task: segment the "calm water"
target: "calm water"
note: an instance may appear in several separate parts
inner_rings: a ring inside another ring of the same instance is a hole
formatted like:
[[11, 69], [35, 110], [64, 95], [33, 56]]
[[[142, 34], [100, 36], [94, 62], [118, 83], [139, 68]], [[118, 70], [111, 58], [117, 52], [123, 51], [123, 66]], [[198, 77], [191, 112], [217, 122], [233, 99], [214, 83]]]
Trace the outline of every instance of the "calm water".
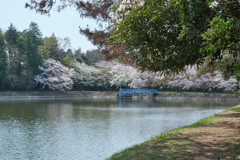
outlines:
[[107, 158], [113, 154], [133, 145], [138, 144], [154, 136], [171, 129], [191, 124], [203, 118], [222, 111], [230, 107], [238, 104], [238, 102], [220, 102], [198, 101], [175, 101], [153, 100], [125, 100], [120, 102], [116, 100], [76, 99], [61, 99], [49, 100], [44, 99], [40, 100], [0, 100], [0, 160], [24, 160], [28, 159], [53, 160], [87, 160], [99, 160]]

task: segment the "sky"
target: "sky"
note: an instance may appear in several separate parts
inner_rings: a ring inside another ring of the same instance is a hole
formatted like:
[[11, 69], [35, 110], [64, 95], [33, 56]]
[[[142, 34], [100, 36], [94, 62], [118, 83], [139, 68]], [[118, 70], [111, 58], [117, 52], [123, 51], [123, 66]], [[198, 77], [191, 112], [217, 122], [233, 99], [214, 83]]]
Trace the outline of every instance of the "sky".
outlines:
[[75, 49], [81, 48], [83, 52], [89, 50], [98, 49], [87, 40], [87, 38], [79, 33], [79, 26], [86, 29], [87, 25], [92, 29], [97, 28], [97, 22], [91, 19], [82, 19], [79, 15], [75, 8], [68, 8], [60, 12], [54, 11], [56, 10], [51, 11], [50, 16], [44, 15], [39, 14], [32, 10], [25, 8], [25, 3], [30, 1], [28, 0], [0, 0], [0, 27], [3, 31], [7, 30], [11, 23], [15, 26], [18, 31], [23, 31], [24, 29], [28, 29], [31, 22], [34, 22], [38, 24], [39, 28], [43, 35], [43, 37], [50, 37], [54, 33], [56, 37], [62, 38], [69, 37], [71, 40], [72, 48]]

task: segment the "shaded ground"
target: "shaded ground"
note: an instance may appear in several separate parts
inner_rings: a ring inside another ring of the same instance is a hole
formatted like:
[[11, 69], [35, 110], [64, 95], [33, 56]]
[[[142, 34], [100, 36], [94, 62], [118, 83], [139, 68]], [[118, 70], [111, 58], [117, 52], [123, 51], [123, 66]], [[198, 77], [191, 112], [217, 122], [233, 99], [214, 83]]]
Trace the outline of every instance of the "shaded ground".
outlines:
[[183, 159], [195, 160], [216, 159], [214, 160], [223, 159], [227, 159], [231, 160], [236, 159], [240, 159], [240, 105], [239, 105], [226, 111], [208, 118], [201, 120], [194, 124], [190, 126], [171, 131], [168, 133], [164, 133], [159, 136], [153, 138], [142, 144], [132, 147], [114, 155], [109, 159], [134, 159], [138, 160], [143, 159], [158, 159], [162, 160]]

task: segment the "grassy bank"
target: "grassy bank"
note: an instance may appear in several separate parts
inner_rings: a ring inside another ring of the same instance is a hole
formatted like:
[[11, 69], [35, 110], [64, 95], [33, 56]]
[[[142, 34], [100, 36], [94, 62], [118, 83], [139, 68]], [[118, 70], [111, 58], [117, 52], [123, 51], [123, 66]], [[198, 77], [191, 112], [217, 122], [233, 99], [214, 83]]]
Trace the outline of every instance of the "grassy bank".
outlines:
[[152, 138], [147, 141], [143, 143], [124, 150], [119, 153], [115, 154], [107, 160], [113, 160], [117, 159], [126, 160], [132, 159], [131, 160], [153, 159], [162, 160], [185, 159], [193, 160], [194, 159], [198, 160], [213, 159], [240, 159], [240, 104], [227, 110], [223, 112], [201, 120], [189, 126], [177, 129], [171, 131]]

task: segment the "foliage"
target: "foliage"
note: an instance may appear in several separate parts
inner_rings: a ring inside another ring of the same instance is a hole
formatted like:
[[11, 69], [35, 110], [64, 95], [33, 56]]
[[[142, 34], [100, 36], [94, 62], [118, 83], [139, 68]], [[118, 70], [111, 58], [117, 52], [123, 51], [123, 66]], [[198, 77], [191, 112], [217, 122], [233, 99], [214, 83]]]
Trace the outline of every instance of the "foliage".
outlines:
[[99, 61], [104, 60], [104, 58], [105, 56], [101, 54], [99, 49], [97, 49], [90, 51], [86, 51], [85, 55], [87, 60], [88, 60], [88, 63], [86, 64], [92, 65]]
[[38, 65], [42, 65], [43, 59], [48, 59], [52, 57], [55, 58], [57, 54], [59, 58], [64, 65], [68, 66], [75, 59], [71, 50], [64, 51], [63, 48], [65, 46], [69, 47], [70, 39], [62, 40], [61, 44], [59, 44], [57, 39], [54, 34], [50, 37], [46, 37], [42, 39], [41, 31], [36, 23], [32, 22], [29, 27], [29, 29], [27, 29], [22, 32], [18, 31], [12, 23], [8, 29], [5, 33], [5, 35], [0, 37], [6, 39], [0, 43], [1, 51], [0, 57], [3, 58], [0, 65], [0, 73], [4, 74], [1, 76], [0, 89], [10, 90], [26, 90], [39, 89], [39, 85], [37, 86], [34, 79], [35, 75], [40, 74], [42, 70], [39, 70]]
[[62, 59], [59, 48], [58, 41], [55, 36], [50, 36], [52, 37], [45, 37], [43, 40], [43, 45], [40, 46], [39, 49], [44, 60], [46, 60], [50, 58], [55, 59], [53, 60], [60, 61]]
[[4, 40], [4, 36], [2, 32], [0, 30], [0, 90], [5, 89], [7, 86], [7, 82], [8, 66], [8, 57], [6, 52], [5, 51], [5, 45], [6, 45]]
[[37, 24], [33, 22], [32, 21], [29, 27], [29, 30], [25, 30], [24, 36], [25, 40], [26, 53], [27, 57], [27, 71], [29, 76], [33, 76], [39, 74], [40, 72], [38, 66], [42, 64], [42, 57], [38, 49], [41, 44], [42, 46], [42, 37], [41, 39], [42, 34]]
[[[230, 64], [221, 69], [230, 72], [238, 73], [239, 64], [238, 60], [239, 50], [239, 19], [240, 15], [239, 8], [239, 1], [235, 0], [226, 1], [222, 0], [215, 1], [211, 0], [197, 1], [199, 0], [133, 0], [129, 1], [125, 0], [76, 1], [70, 0], [61, 0], [61, 4], [58, 8], [59, 12], [66, 7], [71, 6], [76, 7], [81, 17], [96, 19], [99, 22], [109, 22], [109, 26], [101, 31], [97, 30], [91, 31], [89, 28], [85, 29], [80, 28], [80, 32], [88, 37], [91, 42], [101, 48], [101, 53], [104, 54], [106, 59], [110, 59], [116, 57], [122, 58], [122, 62], [135, 63], [139, 66], [142, 71], [148, 70], [155, 72], [159, 71], [166, 74], [171, 73], [179, 73], [184, 70], [185, 66], [201, 65], [208, 59], [210, 65], [217, 62], [221, 65], [221, 61], [224, 55], [228, 54], [235, 60]], [[50, 0], [42, 0], [38, 1], [32, 0], [25, 6], [43, 14], [49, 14], [55, 4]], [[103, 40], [107, 37], [107, 41]]]
[[[132, 10], [120, 24], [116, 24], [115, 27], [111, 33], [111, 37], [108, 39], [109, 43], [114, 44], [118, 44], [124, 46], [126, 52], [137, 51], [133, 58], [135, 60], [137, 60], [140, 67], [143, 71], [146, 69], [156, 72], [157, 71], [163, 71], [166, 73], [178, 73], [183, 70], [186, 65], [202, 64], [204, 56], [199, 53], [199, 48], [202, 42], [202, 37], [198, 33], [204, 31], [204, 23], [207, 19], [200, 19], [200, 21], [198, 16], [188, 17], [189, 21], [194, 21], [198, 22], [196, 27], [197, 31], [191, 32], [186, 36], [182, 35], [180, 39], [179, 37], [182, 33], [181, 25], [178, 25], [181, 23], [180, 10], [181, 4], [175, 5], [172, 3], [162, 0], [158, 1], [155, 0], [151, 1], [146, 1], [143, 6]], [[204, 12], [201, 4], [197, 3], [193, 3], [193, 7], [198, 8], [198, 12]]]
[[86, 86], [94, 86], [96, 84], [97, 80], [97, 76], [100, 72], [99, 70], [91, 66], [89, 66], [84, 63], [74, 62], [72, 65], [75, 71], [73, 75], [73, 80], [75, 84], [81, 87], [80, 89], [83, 90], [83, 87]]
[[47, 85], [49, 89], [54, 90], [59, 90], [64, 92], [69, 90], [72, 88], [73, 82], [71, 78], [73, 74], [73, 69], [69, 69], [61, 64], [60, 62], [50, 58], [51, 59], [45, 60], [44, 59], [43, 66], [44, 67], [39, 66], [39, 69], [43, 72], [35, 77], [35, 81], [43, 85], [43, 87], [44, 89]]
[[[239, 11], [240, 5], [239, 1], [233, 0], [229, 1], [225, 1], [221, 0], [219, 2], [212, 7], [213, 12], [216, 12], [216, 16], [212, 18], [210, 22], [209, 27], [206, 32], [202, 35], [205, 41], [202, 45], [202, 49], [201, 50], [202, 52], [207, 51], [209, 55], [209, 57], [215, 57], [213, 56], [216, 52], [216, 50], [220, 50], [222, 54], [223, 60], [224, 61], [218, 63], [222, 69], [224, 67], [225, 72], [230, 73], [230, 75], [235, 75], [236, 78], [239, 83], [240, 77], [240, 73], [239, 75], [240, 67], [239, 57], [240, 43], [239, 39], [240, 31], [240, 13]], [[236, 89], [239, 89], [238, 85]]]
[[137, 51], [133, 58], [133, 59], [138, 61], [141, 70], [162, 71], [165, 73], [178, 73], [183, 70], [185, 66], [202, 65], [206, 59], [210, 59], [211, 61], [220, 60], [225, 53], [237, 56], [239, 53], [239, 5], [240, 5], [238, 1], [225, 2], [220, 0], [219, 4], [210, 5], [210, 1], [200, 1], [194, 0], [190, 1], [186, 0], [173, 0], [169, 1], [163, 0], [146, 0], [144, 5], [140, 7], [131, 9], [122, 22], [115, 24], [108, 41], [112, 45], [119, 45], [124, 47], [124, 52], [128, 52]]
[[212, 88], [217, 84], [219, 80], [217, 79], [220, 77], [222, 77], [221, 73], [219, 71], [215, 71], [213, 74], [209, 73], [207, 73], [195, 79], [195, 84], [198, 88], [202, 88], [203, 90], [203, 94], [206, 90], [209, 94], [211, 90], [212, 92]]
[[8, 76], [7, 76], [9, 88], [13, 90], [15, 89], [19, 90], [26, 89], [24, 88], [28, 89], [28, 86], [33, 83], [31, 83], [27, 74], [26, 73], [27, 63], [25, 50], [26, 50], [24, 42], [24, 37], [22, 33], [18, 33], [15, 27], [14, 27], [12, 23], [5, 34], [6, 46], [6, 50], [8, 55], [9, 65], [8, 72]]

